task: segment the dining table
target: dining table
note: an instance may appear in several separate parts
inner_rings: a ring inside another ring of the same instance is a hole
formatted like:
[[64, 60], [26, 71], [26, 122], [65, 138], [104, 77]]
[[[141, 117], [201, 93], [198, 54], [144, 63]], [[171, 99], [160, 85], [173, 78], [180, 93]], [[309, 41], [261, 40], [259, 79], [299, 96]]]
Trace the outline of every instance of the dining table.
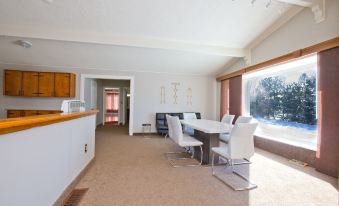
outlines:
[[[228, 133], [232, 130], [232, 125], [227, 124], [217, 121], [213, 120], [201, 119], [188, 119], [186, 120], [181, 120], [181, 124], [187, 127], [194, 129], [194, 138], [195, 138], [203, 143], [202, 149], [203, 151], [203, 157], [202, 164], [207, 165], [211, 164], [212, 162], [212, 147], [219, 147], [220, 145], [219, 135], [222, 133]], [[198, 148], [194, 148], [194, 157], [198, 160], [200, 160], [200, 149]], [[219, 159], [218, 155], [215, 155], [214, 163], [217, 164]]]

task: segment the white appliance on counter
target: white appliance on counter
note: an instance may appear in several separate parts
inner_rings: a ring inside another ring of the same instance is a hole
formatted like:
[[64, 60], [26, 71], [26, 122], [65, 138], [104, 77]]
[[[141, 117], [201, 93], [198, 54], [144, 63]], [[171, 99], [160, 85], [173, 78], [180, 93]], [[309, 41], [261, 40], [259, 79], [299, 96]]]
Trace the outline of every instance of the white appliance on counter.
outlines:
[[61, 110], [62, 110], [64, 114], [65, 113], [80, 112], [85, 111], [85, 103], [84, 101], [76, 100], [64, 100], [62, 103]]

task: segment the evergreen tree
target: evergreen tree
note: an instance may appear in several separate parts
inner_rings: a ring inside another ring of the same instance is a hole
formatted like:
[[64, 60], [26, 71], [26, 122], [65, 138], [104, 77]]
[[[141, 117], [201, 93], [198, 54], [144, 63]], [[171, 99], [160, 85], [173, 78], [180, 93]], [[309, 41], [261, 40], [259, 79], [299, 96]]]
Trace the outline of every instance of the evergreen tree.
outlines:
[[297, 82], [286, 84], [284, 79], [281, 76], [264, 78], [259, 83], [254, 94], [250, 98], [250, 107], [251, 115], [258, 118], [275, 119], [281, 119], [296, 122], [307, 124], [316, 124], [316, 79], [315, 74], [311, 73], [310, 74], [302, 73]]

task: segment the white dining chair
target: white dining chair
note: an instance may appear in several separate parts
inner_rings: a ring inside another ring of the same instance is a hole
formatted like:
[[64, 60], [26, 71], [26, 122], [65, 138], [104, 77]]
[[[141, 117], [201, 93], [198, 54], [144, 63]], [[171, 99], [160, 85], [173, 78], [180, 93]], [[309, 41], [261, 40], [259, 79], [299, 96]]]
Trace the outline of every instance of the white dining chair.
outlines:
[[[250, 123], [252, 121], [252, 117], [250, 116], [239, 116], [235, 122], [235, 124], [242, 123]], [[230, 137], [230, 133], [223, 133], [219, 135], [220, 142], [221, 141], [225, 143], [228, 143]]]
[[240, 123], [250, 123], [252, 120], [252, 116], [239, 116], [236, 121], [235, 124]]
[[[239, 123], [235, 125], [230, 134], [230, 138], [228, 144], [226, 144], [226, 147], [213, 147], [212, 150], [213, 155], [212, 156], [212, 174], [223, 182], [231, 187], [235, 190], [243, 190], [252, 189], [257, 187], [257, 185], [251, 183], [249, 179], [236, 172], [234, 169], [234, 165], [247, 164], [252, 163], [248, 160], [254, 155], [254, 142], [253, 135], [259, 123]], [[236, 188], [229, 184], [220, 177], [218, 175], [214, 170], [214, 162], [215, 154], [219, 155], [227, 160], [227, 164], [226, 167], [230, 166], [232, 168], [232, 172], [243, 179], [249, 183], [249, 186], [240, 188]], [[234, 160], [245, 160], [245, 162], [238, 163], [234, 163]]]
[[[188, 120], [197, 119], [196, 114], [192, 112], [188, 113], [183, 113], [183, 118], [184, 120]], [[194, 129], [186, 126], [182, 127], [184, 128], [184, 133], [185, 133], [191, 136], [194, 136]]]
[[[190, 158], [181, 157], [175, 158], [171, 158], [167, 155], [172, 154], [181, 154], [184, 152], [167, 152], [166, 154], [168, 159], [170, 163], [173, 167], [192, 166], [198, 166], [202, 164], [203, 157], [203, 153], [202, 148], [203, 143], [188, 135], [183, 133], [181, 124], [179, 118], [175, 116], [175, 117], [169, 116], [171, 115], [166, 115], [167, 122], [169, 131], [169, 137], [180, 147], [184, 148], [195, 147], [199, 146], [200, 148], [200, 163], [198, 164], [177, 165], [175, 165], [172, 160], [176, 160], [189, 159], [193, 158], [193, 153]], [[187, 151], [183, 153], [187, 153]]]
[[225, 114], [224, 114], [222, 118], [221, 122], [227, 124], [232, 125], [233, 121], [235, 117], [235, 115]]

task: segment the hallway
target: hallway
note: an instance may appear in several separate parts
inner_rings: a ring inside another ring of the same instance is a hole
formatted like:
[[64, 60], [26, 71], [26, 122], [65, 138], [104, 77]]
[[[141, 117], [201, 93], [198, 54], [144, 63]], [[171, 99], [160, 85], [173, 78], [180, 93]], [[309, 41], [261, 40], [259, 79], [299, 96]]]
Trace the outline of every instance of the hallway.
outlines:
[[255, 190], [239, 192], [234, 191], [212, 176], [210, 167], [196, 167], [172, 168], [164, 156], [164, 152], [173, 151], [177, 149], [170, 139], [165, 140], [158, 135], [148, 139], [141, 136], [129, 136], [127, 127], [109, 125], [97, 128], [96, 135], [96, 156], [94, 162], [76, 188], [90, 188], [82, 201], [82, 206], [137, 205], [214, 205], [231, 205], [256, 206], [289, 205], [300, 206], [305, 205], [334, 206], [338, 205], [338, 198], [337, 180], [317, 172], [313, 168], [296, 166], [286, 159], [258, 149], [252, 160], [253, 164], [250, 167], [250, 179], [259, 186]]

